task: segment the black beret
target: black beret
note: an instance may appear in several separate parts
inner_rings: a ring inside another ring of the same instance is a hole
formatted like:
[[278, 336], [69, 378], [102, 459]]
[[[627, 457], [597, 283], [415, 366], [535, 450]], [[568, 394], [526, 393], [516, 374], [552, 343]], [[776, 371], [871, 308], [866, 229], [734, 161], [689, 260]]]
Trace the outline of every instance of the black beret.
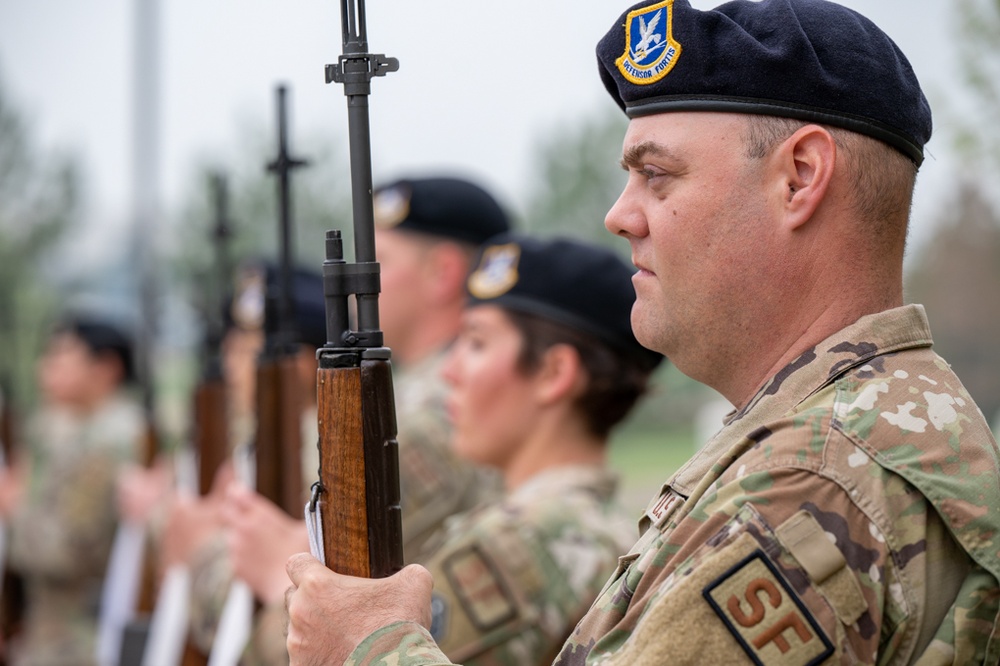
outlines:
[[[264, 260], [252, 260], [245, 263], [237, 272], [233, 298], [225, 311], [227, 327], [235, 325], [248, 330], [263, 329], [266, 315], [275, 311], [280, 287], [279, 267], [273, 262]], [[326, 340], [325, 305], [322, 276], [317, 272], [297, 267], [292, 270], [292, 295], [296, 341], [318, 347], [324, 346]], [[273, 303], [268, 305], [269, 295]]]
[[792, 118], [836, 126], [874, 137], [901, 151], [919, 165], [932, 130], [931, 110], [908, 61], [892, 40], [871, 21], [852, 10], [825, 0], [734, 0], [707, 11], [693, 9], [687, 0], [645, 1], [627, 10], [596, 46], [602, 80], [615, 100], [631, 118], [670, 111], [707, 111], [749, 113]]
[[380, 228], [398, 228], [478, 245], [489, 238], [510, 229], [508, 217], [496, 199], [480, 186], [466, 180], [446, 177], [401, 179], [375, 188], [373, 201], [375, 225]]
[[483, 246], [467, 281], [469, 304], [494, 304], [504, 308], [539, 316], [590, 334], [635, 359], [646, 368], [653, 368], [663, 359], [662, 355], [642, 347], [635, 339], [630, 322], [631, 310], [636, 297], [631, 281], [634, 270], [608, 249], [566, 238], [540, 239], [510, 232], [493, 238]]

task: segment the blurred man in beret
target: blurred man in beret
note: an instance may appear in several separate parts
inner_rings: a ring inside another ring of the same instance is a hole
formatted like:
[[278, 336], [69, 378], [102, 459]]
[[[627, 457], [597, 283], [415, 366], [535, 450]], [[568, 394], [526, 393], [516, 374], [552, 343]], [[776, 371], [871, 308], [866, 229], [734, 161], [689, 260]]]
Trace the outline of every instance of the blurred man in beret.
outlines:
[[[1000, 489], [998, 448], [978, 408], [946, 363], [931, 351], [932, 340], [923, 308], [902, 301], [902, 261], [914, 179], [931, 131], [931, 112], [906, 58], [881, 30], [856, 12], [825, 0], [735, 0], [710, 11], [694, 10], [686, 0], [645, 1], [623, 13], [597, 47], [600, 74], [610, 94], [630, 117], [621, 159], [629, 180], [604, 224], [631, 244], [637, 296], [631, 320], [638, 341], [667, 355], [684, 373], [715, 388], [735, 406], [719, 432], [665, 484], [640, 521], [641, 536], [556, 658], [558, 664], [752, 663], [757, 664], [881, 663], [996, 664], [1000, 658]], [[431, 576], [416, 566], [380, 582], [337, 576], [304, 554], [290, 560], [289, 649], [295, 663], [447, 664], [428, 634]]]
[[25, 429], [26, 447], [15, 468], [0, 474], [0, 515], [9, 520], [9, 563], [24, 578], [26, 607], [21, 635], [11, 642], [8, 664], [95, 664], [101, 588], [119, 517], [115, 501], [116, 478], [123, 467], [142, 458], [146, 423], [141, 406], [129, 390], [135, 377], [131, 341], [124, 328], [100, 313], [74, 313], [66, 316], [53, 330], [38, 365], [38, 380], [42, 404]]

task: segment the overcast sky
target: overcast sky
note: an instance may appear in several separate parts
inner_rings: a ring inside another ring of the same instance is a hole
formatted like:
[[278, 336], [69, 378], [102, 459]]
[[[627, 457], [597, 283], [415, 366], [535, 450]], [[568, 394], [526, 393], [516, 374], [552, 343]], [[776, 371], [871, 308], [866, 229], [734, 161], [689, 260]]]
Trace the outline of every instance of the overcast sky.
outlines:
[[[398, 57], [401, 71], [375, 81], [371, 104], [375, 181], [407, 171], [457, 168], [477, 176], [517, 209], [527, 190], [533, 142], [558, 125], [591, 116], [612, 104], [599, 82], [593, 52], [597, 40], [630, 3], [601, 0], [509, 0], [491, 2], [460, 0], [368, 0], [370, 50]], [[341, 53], [339, 2], [330, 0], [161, 0], [162, 196], [167, 211], [175, 210], [198, 157], [233, 155], [241, 122], [272, 122], [274, 85], [283, 81], [291, 87], [292, 145], [300, 153], [309, 153], [301, 137], [326, 133], [335, 138], [347, 135], [343, 87], [324, 84], [323, 67]], [[0, 0], [0, 80], [30, 121], [43, 145], [73, 150], [81, 157], [88, 179], [89, 217], [111, 224], [127, 221], [130, 188], [131, 48], [133, 0]], [[942, 123], [940, 100], [955, 93], [948, 3], [932, 0], [843, 0], [878, 23], [907, 53]], [[946, 132], [938, 131], [929, 145], [914, 212], [916, 239], [922, 239], [944, 204], [952, 161]], [[706, 10], [717, 3], [694, 0], [693, 5]]]

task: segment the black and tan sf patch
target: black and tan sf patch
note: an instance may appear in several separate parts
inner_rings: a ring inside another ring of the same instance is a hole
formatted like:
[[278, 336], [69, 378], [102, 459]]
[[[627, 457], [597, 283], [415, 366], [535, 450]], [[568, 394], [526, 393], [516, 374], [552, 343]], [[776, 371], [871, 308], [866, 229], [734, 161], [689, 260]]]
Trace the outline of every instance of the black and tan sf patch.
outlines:
[[779, 664], [789, 666], [815, 666], [834, 653], [834, 647], [813, 616], [762, 551], [757, 549], [702, 589], [702, 595], [753, 662], [761, 666]]
[[514, 597], [503, 581], [494, 563], [475, 544], [455, 552], [446, 558], [442, 565], [442, 571], [451, 585], [458, 600], [470, 621], [478, 631], [485, 633], [517, 617], [517, 609]]

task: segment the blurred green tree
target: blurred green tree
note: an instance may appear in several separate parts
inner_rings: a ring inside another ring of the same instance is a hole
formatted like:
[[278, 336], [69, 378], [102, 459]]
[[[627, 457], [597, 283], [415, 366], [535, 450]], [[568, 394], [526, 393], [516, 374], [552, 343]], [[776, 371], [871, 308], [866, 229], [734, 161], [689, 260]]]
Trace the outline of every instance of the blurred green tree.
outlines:
[[63, 233], [78, 220], [80, 180], [78, 168], [72, 156], [56, 151], [47, 151], [37, 145], [30, 126], [8, 92], [0, 81], [0, 350], [0, 383], [10, 395], [10, 401], [20, 410], [27, 410], [36, 400], [34, 366], [45, 340], [44, 333], [61, 304], [50, 263]]
[[[239, 154], [229, 160], [207, 159], [196, 167], [179, 218], [173, 244], [167, 251], [170, 267], [170, 282], [178, 286], [200, 313], [213, 306], [203, 301], [205, 293], [217, 293], [231, 286], [215, 284], [219, 278], [215, 266], [215, 251], [211, 240], [217, 217], [212, 180], [218, 175], [224, 176], [228, 182], [229, 258], [233, 267], [252, 256], [278, 261], [279, 251], [278, 181], [266, 168], [276, 154], [272, 132], [259, 129], [244, 129]], [[344, 233], [346, 249], [353, 238], [350, 199], [350, 182], [346, 160], [339, 159], [346, 149], [326, 139], [292, 141], [289, 152], [292, 157], [308, 160], [309, 164], [292, 172], [291, 182], [293, 241], [292, 255], [296, 265], [319, 271], [324, 258], [324, 241], [326, 229], [340, 229]]]
[[955, 145], [971, 166], [991, 169], [995, 175], [1000, 173], [1000, 132], [997, 128], [997, 120], [1000, 116], [1000, 0], [958, 0], [954, 12], [956, 38], [953, 42], [960, 58], [962, 76], [969, 97], [967, 105], [957, 101], [947, 109], [949, 117], [946, 126], [953, 128]]
[[935, 350], [950, 362], [988, 419], [992, 421], [1000, 415], [1000, 347], [996, 344], [1000, 333], [1000, 234], [1000, 218], [979, 181], [965, 181], [959, 188], [954, 200], [944, 207], [948, 214], [939, 223], [933, 236], [921, 249], [908, 276], [908, 298], [926, 307], [935, 337]]
[[546, 131], [539, 140], [534, 162], [537, 166], [527, 193], [525, 230], [542, 235], [568, 235], [589, 240], [615, 249], [627, 257], [629, 252], [627, 243], [617, 239], [607, 232], [603, 224], [606, 213], [617, 199], [625, 183], [625, 174], [618, 166], [627, 119], [616, 107], [584, 119], [579, 124], [561, 124]]

